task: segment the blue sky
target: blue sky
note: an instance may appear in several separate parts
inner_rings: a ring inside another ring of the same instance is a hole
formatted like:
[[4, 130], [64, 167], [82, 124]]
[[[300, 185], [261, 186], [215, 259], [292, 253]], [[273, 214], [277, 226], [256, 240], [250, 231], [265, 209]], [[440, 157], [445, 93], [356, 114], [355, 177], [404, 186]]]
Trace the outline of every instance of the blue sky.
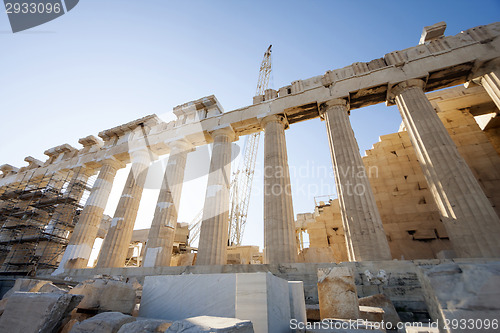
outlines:
[[[304, 79], [360, 61], [370, 61], [392, 51], [417, 45], [423, 27], [441, 21], [447, 21], [447, 36], [472, 27], [495, 22], [500, 16], [500, 1], [494, 1], [200, 1], [108, 1], [83, 0], [69, 13], [53, 21], [25, 32], [11, 34], [6, 14], [0, 13], [0, 164], [25, 165], [24, 158], [29, 155], [46, 161], [43, 151], [66, 142], [79, 148], [78, 139], [153, 113], [168, 118], [174, 106], [214, 93], [226, 111], [251, 104], [257, 82], [259, 66], [264, 52], [269, 44], [273, 44], [273, 71], [271, 86], [276, 89], [298, 79]], [[294, 125], [286, 132], [290, 166], [298, 172], [292, 181], [295, 214], [314, 210], [314, 195], [334, 194], [333, 176], [323, 174], [324, 167], [331, 171], [331, 165], [324, 123], [316, 119]], [[351, 120], [362, 152], [377, 142], [379, 136], [397, 131], [401, 120], [396, 107], [376, 106], [352, 111]], [[257, 177], [251, 201], [245, 243], [262, 245], [262, 178]], [[180, 220], [189, 221], [202, 206], [206, 179], [200, 179], [186, 184], [181, 204]], [[145, 192], [136, 227], [147, 227], [151, 220], [157, 193], [150, 190]], [[106, 212], [112, 216], [127, 170], [121, 170]], [[261, 144], [256, 168], [261, 168], [263, 145]], [[309, 175], [298, 171], [308, 169]]]

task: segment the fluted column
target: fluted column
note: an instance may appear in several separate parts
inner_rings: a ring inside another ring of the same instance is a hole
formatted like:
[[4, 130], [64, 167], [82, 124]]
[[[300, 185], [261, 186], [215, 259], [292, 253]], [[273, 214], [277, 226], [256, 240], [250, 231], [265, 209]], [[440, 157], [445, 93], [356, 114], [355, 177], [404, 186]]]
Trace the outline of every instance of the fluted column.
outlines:
[[460, 257], [500, 257], [500, 243], [497, 238], [500, 233], [500, 221], [492, 206], [469, 167], [459, 153], [456, 146], [424, 93], [424, 82], [420, 80], [412, 80], [398, 84], [392, 92], [401, 115], [434, 199], [439, 209], [444, 224], [456, 253]]
[[286, 145], [285, 130], [288, 124], [284, 116], [280, 115], [273, 115], [265, 117], [262, 121], [262, 126], [265, 132], [264, 149], [264, 234], [265, 262], [269, 264], [284, 263], [292, 263], [297, 261], [297, 252], [293, 206]]
[[231, 127], [227, 127], [218, 129], [211, 133], [214, 140], [205, 199], [196, 264], [199, 265], [225, 265], [228, 239], [229, 199], [230, 176], [231, 162], [231, 142], [235, 140], [235, 134]]
[[149, 232], [143, 265], [145, 267], [166, 266], [170, 266], [172, 251], [177, 223], [178, 212], [183, 183], [185, 167], [188, 153], [192, 150], [193, 145], [185, 141], [176, 141], [168, 145], [172, 148], [171, 149], [164, 175], [151, 227]]
[[146, 148], [141, 148], [130, 153], [132, 158], [132, 165], [115, 213], [101, 248], [96, 267], [120, 267], [124, 266], [129, 247], [136, 218], [147, 174], [148, 168], [152, 159], [151, 152]]
[[474, 81], [482, 86], [487, 92], [496, 105], [500, 111], [500, 70], [494, 70], [482, 76]]
[[85, 206], [80, 215], [78, 223], [75, 227], [58, 269], [53, 273], [57, 274], [65, 269], [82, 268], [87, 267], [88, 262], [92, 249], [103, 215], [112, 187], [115, 176], [118, 169], [123, 167], [123, 164], [114, 158], [104, 160]]
[[320, 111], [325, 121], [328, 135], [337, 191], [349, 258], [350, 261], [384, 260], [392, 259], [388, 243], [381, 219], [359, 150], [357, 142], [349, 120], [347, 102], [343, 99], [334, 99], [320, 105]]

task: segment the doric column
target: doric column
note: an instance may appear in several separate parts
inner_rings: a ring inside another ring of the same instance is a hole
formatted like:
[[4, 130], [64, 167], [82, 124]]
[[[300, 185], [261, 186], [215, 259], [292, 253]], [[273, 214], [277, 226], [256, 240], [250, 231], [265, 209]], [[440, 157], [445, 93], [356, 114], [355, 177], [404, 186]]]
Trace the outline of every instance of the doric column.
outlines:
[[143, 147], [131, 152], [132, 165], [115, 213], [101, 248], [96, 267], [120, 267], [124, 266], [129, 247], [136, 218], [147, 174], [148, 168], [152, 159], [151, 152], [145, 147]]
[[177, 219], [180, 200], [182, 190], [185, 167], [188, 153], [193, 150], [193, 145], [185, 141], [176, 141], [168, 145], [172, 148], [171, 149], [164, 175], [151, 227], [148, 236], [147, 245], [143, 263], [143, 267], [170, 266], [172, 251], [177, 223]]
[[500, 70], [495, 70], [485, 74], [479, 78], [474, 80], [474, 81], [482, 86], [487, 92], [496, 105], [500, 111]]
[[211, 134], [214, 140], [205, 199], [196, 265], [226, 265], [226, 254], [228, 239], [229, 197], [231, 159], [231, 142], [236, 139], [235, 134], [231, 127], [226, 127], [215, 130]]
[[285, 129], [289, 126], [284, 116], [280, 115], [272, 115], [265, 117], [262, 121], [262, 126], [265, 132], [264, 149], [264, 239], [265, 261], [268, 264], [287, 263], [292, 263], [297, 261], [297, 253], [294, 217], [290, 179], [287, 154], [285, 134]]
[[497, 238], [500, 233], [500, 220], [470, 169], [458, 152], [457, 148], [423, 91], [424, 82], [420, 80], [411, 80], [400, 84], [393, 88], [392, 93], [401, 115], [434, 199], [437, 205], [455, 251], [459, 257], [500, 257], [500, 243]]
[[349, 258], [350, 261], [384, 260], [392, 260], [388, 243], [381, 219], [359, 150], [357, 142], [349, 120], [347, 102], [343, 99], [334, 99], [321, 104], [319, 109], [326, 124], [337, 191]]
[[86, 268], [98, 230], [112, 187], [115, 176], [118, 169], [124, 167], [124, 164], [112, 157], [102, 162], [102, 166], [88, 198], [85, 206], [80, 215], [78, 223], [75, 227], [58, 269], [54, 274], [58, 274], [66, 269], [82, 268]]

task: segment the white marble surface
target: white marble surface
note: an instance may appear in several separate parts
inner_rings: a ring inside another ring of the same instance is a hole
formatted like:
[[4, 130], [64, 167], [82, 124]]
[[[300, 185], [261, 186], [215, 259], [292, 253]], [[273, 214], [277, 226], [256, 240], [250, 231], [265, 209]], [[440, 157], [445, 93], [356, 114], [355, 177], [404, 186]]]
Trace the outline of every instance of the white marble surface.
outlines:
[[213, 317], [205, 316], [199, 316], [201, 317], [188, 318], [184, 320], [174, 322], [165, 333], [200, 333], [204, 332], [209, 333], [254, 333], [251, 322], [247, 320], [243, 320], [232, 318]]
[[290, 314], [292, 319], [296, 319], [298, 323], [299, 322], [307, 322], [307, 321], [304, 290], [303, 281], [288, 281], [289, 292], [290, 304]]
[[290, 308], [288, 286], [288, 281], [274, 276], [271, 273], [267, 273], [267, 297], [268, 305], [267, 309], [268, 317], [268, 333], [279, 333], [290, 332]]
[[253, 274], [237, 274], [237, 279], [236, 318], [251, 320], [254, 326], [255, 332], [268, 332], [268, 318], [266, 309], [268, 305], [267, 300], [266, 273], [255, 273]]
[[287, 281], [276, 277], [269, 273], [239, 273], [235, 274], [196, 274], [171, 276], [150, 276], [146, 277], [143, 290], [139, 315], [142, 317], [172, 320], [174, 321], [191, 317], [202, 316], [229, 317], [252, 321], [255, 333], [272, 333], [289, 332], [290, 310], [290, 301]]
[[235, 309], [234, 305], [236, 286], [236, 274], [191, 274], [190, 275], [150, 276], [146, 277], [143, 289], [139, 314], [142, 317], [171, 320], [174, 321], [197, 316], [235, 317]]

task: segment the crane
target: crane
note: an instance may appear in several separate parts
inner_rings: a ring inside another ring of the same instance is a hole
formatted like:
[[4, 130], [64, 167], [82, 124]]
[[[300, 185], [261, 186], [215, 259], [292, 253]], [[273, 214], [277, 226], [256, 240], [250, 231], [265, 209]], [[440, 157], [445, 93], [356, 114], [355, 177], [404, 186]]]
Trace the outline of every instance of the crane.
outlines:
[[[260, 132], [256, 132], [246, 137], [242, 155], [239, 162], [238, 169], [234, 172], [230, 186], [230, 202], [229, 221], [228, 240], [230, 245], [241, 245], [248, 212], [249, 203], [260, 136]], [[256, 92], [256, 96], [263, 95], [268, 86], [272, 68], [271, 63], [271, 51], [272, 45], [270, 45], [265, 52], [260, 66], [258, 82]], [[190, 224], [189, 231], [190, 231], [189, 246], [193, 246], [196, 241], [199, 237], [202, 219], [202, 210], [195, 217]]]
[[[233, 175], [233, 181], [231, 182], [230, 193], [229, 237], [229, 245], [241, 245], [244, 230], [247, 218], [250, 197], [259, 142], [261, 131], [246, 136], [244, 145], [243, 154], [240, 160], [239, 167]], [[256, 92], [256, 96], [263, 95], [268, 86], [272, 68], [271, 61], [271, 51], [272, 45], [270, 45], [266, 51], [260, 66], [258, 82]]]

